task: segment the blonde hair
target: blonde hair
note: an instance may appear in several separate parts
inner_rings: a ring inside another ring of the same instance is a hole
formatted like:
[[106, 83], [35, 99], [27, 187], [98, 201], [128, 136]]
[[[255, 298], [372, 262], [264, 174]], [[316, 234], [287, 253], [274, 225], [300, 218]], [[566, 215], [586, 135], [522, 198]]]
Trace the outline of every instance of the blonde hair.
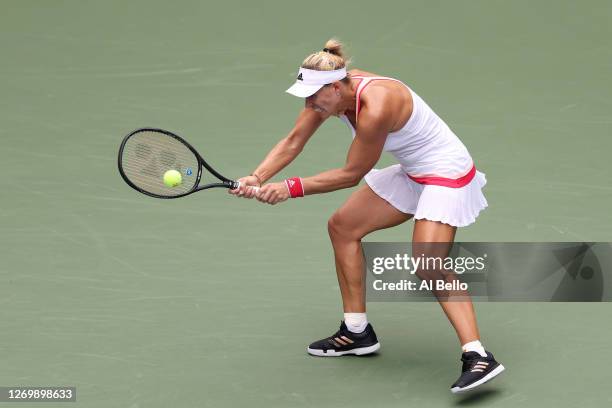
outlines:
[[301, 66], [303, 68], [321, 71], [331, 71], [345, 67], [350, 63], [350, 59], [347, 58], [343, 50], [343, 45], [339, 40], [332, 38], [325, 43], [324, 50], [322, 50], [312, 54], [305, 58]]

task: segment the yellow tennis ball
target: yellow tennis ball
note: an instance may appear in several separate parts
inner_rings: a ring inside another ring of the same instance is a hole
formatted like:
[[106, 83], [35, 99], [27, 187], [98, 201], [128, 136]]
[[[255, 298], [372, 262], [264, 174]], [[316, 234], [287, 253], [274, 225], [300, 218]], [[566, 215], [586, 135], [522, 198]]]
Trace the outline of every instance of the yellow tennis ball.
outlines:
[[175, 187], [181, 184], [182, 182], [182, 177], [180, 172], [176, 170], [169, 170], [164, 173], [163, 180], [164, 184], [169, 187]]

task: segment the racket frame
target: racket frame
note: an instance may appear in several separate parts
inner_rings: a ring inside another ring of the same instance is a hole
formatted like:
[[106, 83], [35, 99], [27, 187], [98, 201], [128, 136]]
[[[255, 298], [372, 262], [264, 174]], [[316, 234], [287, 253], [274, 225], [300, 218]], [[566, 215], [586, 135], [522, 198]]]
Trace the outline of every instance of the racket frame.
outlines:
[[[235, 189], [239, 187], [239, 183], [223, 176], [209, 165], [197, 151], [194, 147], [181, 137], [169, 131], [158, 128], [146, 127], [134, 130], [124, 137], [119, 148], [118, 159], [118, 169], [121, 176], [129, 186], [143, 194], [153, 197], [163, 199], [171, 199], [183, 197], [202, 190], [213, 188], [222, 188]], [[198, 170], [194, 187], [190, 190], [182, 194], [171, 196], [165, 196], [152, 193], [141, 188], [132, 183], [123, 171], [122, 158], [124, 148], [127, 142], [133, 135], [148, 131], [161, 133], [171, 137], [177, 140], [186, 146], [196, 157], [198, 164]], [[199, 184], [202, 176], [202, 167], [207, 170], [221, 181], [220, 183], [211, 183], [200, 186]]]

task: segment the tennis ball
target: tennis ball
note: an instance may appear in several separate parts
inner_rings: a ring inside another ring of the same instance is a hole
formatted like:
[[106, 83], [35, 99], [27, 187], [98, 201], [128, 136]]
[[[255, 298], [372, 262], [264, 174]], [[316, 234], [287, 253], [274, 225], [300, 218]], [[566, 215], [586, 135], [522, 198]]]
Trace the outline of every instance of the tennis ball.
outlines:
[[169, 187], [175, 187], [181, 184], [182, 182], [182, 178], [181, 173], [176, 170], [169, 170], [164, 173], [163, 180], [164, 184]]

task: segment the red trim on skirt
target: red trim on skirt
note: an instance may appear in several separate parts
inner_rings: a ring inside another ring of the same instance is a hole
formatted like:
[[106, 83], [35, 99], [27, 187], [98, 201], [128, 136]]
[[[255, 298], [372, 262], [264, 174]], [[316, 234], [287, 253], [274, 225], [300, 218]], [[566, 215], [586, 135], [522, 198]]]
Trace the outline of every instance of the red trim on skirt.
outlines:
[[463, 187], [471, 182], [474, 177], [476, 173], [476, 168], [474, 164], [469, 172], [465, 175], [459, 178], [455, 179], [446, 178], [442, 177], [415, 177], [408, 175], [409, 178], [417, 183], [421, 184], [430, 185], [436, 185], [454, 188], [458, 188]]

